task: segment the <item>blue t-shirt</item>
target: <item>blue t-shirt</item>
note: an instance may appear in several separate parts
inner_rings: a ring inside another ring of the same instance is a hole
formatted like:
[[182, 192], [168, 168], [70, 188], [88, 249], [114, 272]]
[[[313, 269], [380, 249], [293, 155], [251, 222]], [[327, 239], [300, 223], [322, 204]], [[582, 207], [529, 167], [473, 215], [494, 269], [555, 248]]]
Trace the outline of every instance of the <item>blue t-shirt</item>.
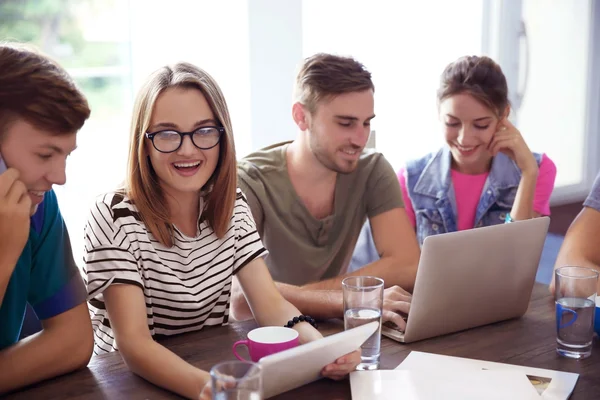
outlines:
[[584, 203], [584, 206], [593, 208], [600, 212], [600, 172], [596, 177], [596, 178], [590, 193]]
[[0, 350], [17, 342], [21, 331], [27, 303], [32, 306], [40, 320], [48, 319], [71, 309], [85, 301], [86, 291], [79, 270], [74, 262], [68, 233], [60, 212], [54, 191], [48, 191], [31, 220], [29, 237], [11, 276], [0, 310]]

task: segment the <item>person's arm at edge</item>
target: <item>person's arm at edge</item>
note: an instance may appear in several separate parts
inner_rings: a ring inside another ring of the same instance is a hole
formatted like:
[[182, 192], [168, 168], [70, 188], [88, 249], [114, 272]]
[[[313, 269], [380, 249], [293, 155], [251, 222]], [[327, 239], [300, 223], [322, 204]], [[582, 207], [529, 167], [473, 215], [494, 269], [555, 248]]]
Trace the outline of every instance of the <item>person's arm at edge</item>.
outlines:
[[[19, 176], [19, 172], [12, 168], [0, 174], [0, 200], [2, 203], [2, 212], [8, 217], [7, 221], [4, 217], [4, 229], [8, 228], [8, 233], [12, 239], [22, 236], [24, 240], [16, 243], [4, 237], [2, 239], [5, 245], [0, 254], [0, 307], [1, 307], [11, 278], [27, 240], [26, 231], [29, 231], [29, 221], [31, 205], [29, 198], [26, 194], [26, 189], [23, 183], [18, 180]], [[23, 221], [22, 228], [18, 229], [23, 235], [19, 234], [15, 235], [15, 224], [20, 225]], [[7, 246], [6, 247], [6, 243], [11, 243]]]
[[[584, 207], [572, 223], [568, 230], [559, 252], [555, 263], [554, 270], [559, 267], [568, 265], [589, 267], [594, 269], [600, 271], [600, 247], [597, 243], [597, 238], [600, 237], [600, 211], [590, 207]], [[549, 288], [554, 295], [554, 273]], [[600, 281], [597, 289], [600, 289]]]
[[380, 214], [370, 219], [375, 244], [380, 255], [380, 259], [354, 272], [323, 281], [312, 283], [302, 286], [306, 289], [321, 290], [328, 290], [341, 289], [341, 281], [348, 276], [363, 276], [367, 275], [376, 276], [384, 280], [386, 288], [396, 285], [410, 292], [414, 286], [420, 253], [419, 247], [414, 230], [403, 208], [396, 208]]
[[[41, 240], [36, 245], [36, 251], [32, 266], [27, 299], [34, 309], [42, 324], [42, 331], [23, 340], [0, 352], [0, 370], [4, 372], [0, 378], [0, 392], [7, 387], [15, 388], [66, 373], [87, 365], [93, 350], [93, 337], [91, 321], [85, 300], [85, 289], [78, 269], [73, 259], [68, 232], [60, 214], [55, 193], [51, 191], [46, 194], [42, 204], [44, 215], [40, 236]], [[69, 276], [68, 282], [63, 280]]]
[[[12, 262], [13, 257], [8, 256], [8, 260], [0, 260], [0, 307], [1, 307], [11, 278], [13, 273], [16, 266], [17, 261]], [[17, 258], [18, 261], [18, 255]]]
[[159, 343], [154, 341], [148, 328], [146, 306], [144, 296], [140, 287], [132, 284], [113, 284], [106, 289], [103, 294], [116, 342], [123, 359], [132, 372], [156, 385], [193, 400], [199, 398], [203, 388], [210, 379], [209, 373], [191, 365]]
[[84, 367], [89, 363], [93, 349], [93, 336], [87, 304], [84, 302], [67, 311], [42, 321], [42, 331], [20, 341], [14, 345], [0, 351], [0, 393], [10, 391]]

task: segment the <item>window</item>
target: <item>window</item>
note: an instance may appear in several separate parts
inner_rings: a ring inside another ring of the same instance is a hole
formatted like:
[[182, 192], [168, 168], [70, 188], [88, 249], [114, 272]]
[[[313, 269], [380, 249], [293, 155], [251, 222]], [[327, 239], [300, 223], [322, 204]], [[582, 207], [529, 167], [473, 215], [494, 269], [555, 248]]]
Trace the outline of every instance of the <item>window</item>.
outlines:
[[[572, 198], [571, 194], [577, 186], [581, 186], [586, 180], [586, 163], [587, 155], [590, 150], [586, 144], [588, 135], [588, 89], [599, 90], [589, 84], [591, 80], [589, 60], [592, 55], [589, 37], [591, 25], [591, 4], [590, 0], [558, 1], [548, 2], [537, 0], [523, 0], [522, 17], [527, 34], [528, 58], [522, 57], [521, 71], [527, 70], [527, 82], [520, 84], [524, 91], [523, 101], [517, 113], [518, 126], [532, 150], [545, 152], [553, 159], [557, 166], [557, 176], [555, 197]], [[592, 157], [596, 158], [598, 149], [592, 148]]]

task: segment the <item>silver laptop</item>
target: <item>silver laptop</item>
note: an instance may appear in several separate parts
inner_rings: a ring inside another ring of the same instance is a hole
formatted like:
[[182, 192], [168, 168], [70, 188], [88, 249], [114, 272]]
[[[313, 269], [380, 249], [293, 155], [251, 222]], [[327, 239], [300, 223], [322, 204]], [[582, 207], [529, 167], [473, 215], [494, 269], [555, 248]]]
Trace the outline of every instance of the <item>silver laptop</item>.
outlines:
[[408, 343], [522, 316], [527, 310], [550, 219], [546, 217], [426, 237], [423, 243], [409, 315], [405, 332], [400, 332], [383, 325], [381, 334], [400, 342]]

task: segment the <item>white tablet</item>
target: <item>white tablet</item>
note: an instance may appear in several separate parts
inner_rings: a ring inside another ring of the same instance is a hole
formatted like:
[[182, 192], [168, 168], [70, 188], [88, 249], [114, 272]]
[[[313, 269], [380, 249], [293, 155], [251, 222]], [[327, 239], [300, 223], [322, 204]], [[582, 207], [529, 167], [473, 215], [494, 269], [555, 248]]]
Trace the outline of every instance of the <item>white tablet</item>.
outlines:
[[263, 393], [265, 399], [296, 388], [321, 378], [321, 370], [327, 365], [344, 355], [358, 349], [378, 328], [379, 322], [372, 322], [364, 325], [319, 339], [297, 347], [264, 357], [258, 363], [263, 369]]

